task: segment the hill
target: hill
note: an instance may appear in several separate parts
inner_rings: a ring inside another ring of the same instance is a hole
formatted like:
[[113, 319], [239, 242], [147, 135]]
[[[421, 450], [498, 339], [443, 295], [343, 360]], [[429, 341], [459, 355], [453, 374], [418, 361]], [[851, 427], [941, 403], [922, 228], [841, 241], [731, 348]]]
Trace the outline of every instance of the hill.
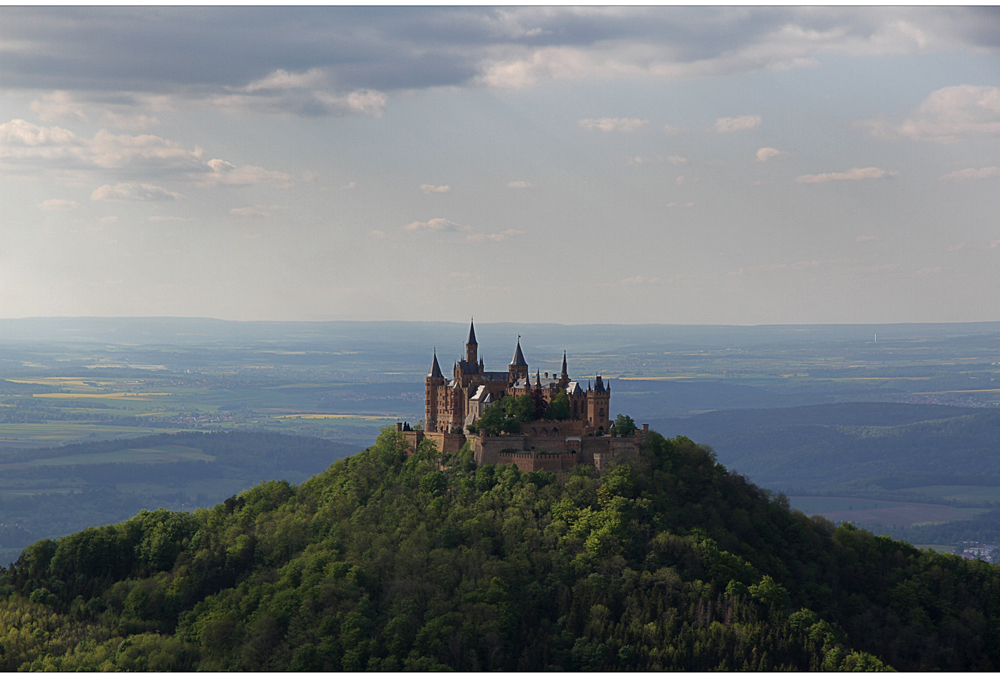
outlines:
[[188, 509], [213, 506], [232, 494], [264, 479], [283, 478], [300, 482], [328, 466], [332, 460], [357, 452], [361, 447], [316, 438], [264, 432], [234, 431], [209, 433], [185, 432], [59, 446], [42, 449], [0, 448], [0, 563], [7, 565], [29, 544], [41, 538], [54, 538], [92, 526], [122, 521], [143, 509], [167, 508]]
[[15, 565], [0, 574], [0, 623], [4, 632], [0, 668], [54, 670], [398, 670], [402, 669], [513, 670], [728, 670], [817, 669], [993, 670], [1000, 666], [1000, 571], [995, 566], [931, 552], [789, 510], [784, 496], [775, 497], [718, 464], [710, 451], [685, 438], [649, 437], [639, 459], [596, 476], [583, 466], [567, 478], [505, 466], [475, 467], [466, 450], [443, 460], [427, 445], [409, 458], [398, 433], [386, 430], [372, 448], [342, 460], [297, 487], [285, 482], [262, 483], [214, 507], [190, 514], [148, 510], [127, 521], [31, 545]]
[[714, 411], [688, 418], [654, 421], [661, 430], [674, 431], [711, 445], [725, 464], [763, 485], [790, 491], [830, 492], [889, 491], [931, 485], [1000, 484], [1000, 464], [995, 457], [996, 440], [1000, 439], [1000, 411], [993, 409], [895, 403], [864, 402], [815, 405], [786, 408]]

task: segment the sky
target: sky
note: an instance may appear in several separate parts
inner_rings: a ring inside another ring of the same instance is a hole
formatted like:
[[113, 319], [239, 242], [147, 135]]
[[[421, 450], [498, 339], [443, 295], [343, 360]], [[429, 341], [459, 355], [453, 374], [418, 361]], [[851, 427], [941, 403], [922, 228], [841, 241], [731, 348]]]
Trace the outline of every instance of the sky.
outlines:
[[421, 320], [503, 322], [717, 324], [723, 325], [998, 321], [1000, 305], [1000, 10], [984, 7], [416, 7], [0, 7], [0, 317], [73, 316], [184, 316], [242, 320]]

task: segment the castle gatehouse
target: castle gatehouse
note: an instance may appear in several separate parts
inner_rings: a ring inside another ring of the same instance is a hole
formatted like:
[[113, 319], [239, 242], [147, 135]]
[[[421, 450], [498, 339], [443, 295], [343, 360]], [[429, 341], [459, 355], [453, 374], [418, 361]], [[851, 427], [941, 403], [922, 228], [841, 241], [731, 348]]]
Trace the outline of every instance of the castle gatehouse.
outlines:
[[[638, 456], [640, 445], [648, 433], [648, 424], [628, 435], [616, 435], [610, 413], [611, 386], [599, 375], [585, 388], [568, 375], [567, 357], [564, 351], [560, 375], [537, 372], [532, 378], [518, 338], [512, 359], [506, 372], [488, 372], [480, 355], [473, 322], [465, 348], [465, 358], [455, 361], [451, 379], [446, 378], [440, 367], [435, 349], [425, 384], [425, 416], [423, 430], [405, 430], [401, 423], [396, 426], [414, 451], [423, 439], [430, 439], [444, 455], [456, 452], [467, 442], [471, 443], [477, 464], [515, 464], [523, 471], [542, 470], [565, 473], [580, 464], [592, 465], [598, 472], [610, 462]], [[569, 418], [558, 420], [540, 419], [524, 423], [518, 434], [489, 435], [483, 430], [470, 431], [489, 406], [496, 406], [506, 396], [530, 396], [547, 404], [563, 393], [567, 396]]]

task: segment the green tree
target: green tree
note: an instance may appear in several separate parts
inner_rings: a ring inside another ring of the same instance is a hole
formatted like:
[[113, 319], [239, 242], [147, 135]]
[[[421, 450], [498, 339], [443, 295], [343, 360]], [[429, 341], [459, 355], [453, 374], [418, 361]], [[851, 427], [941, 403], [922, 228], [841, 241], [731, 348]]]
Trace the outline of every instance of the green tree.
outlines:
[[571, 416], [571, 408], [569, 399], [565, 391], [560, 391], [549, 403], [545, 413], [544, 418], [550, 420], [568, 420]]
[[636, 432], [637, 428], [638, 428], [632, 417], [622, 414], [617, 414], [614, 424], [614, 431], [617, 436], [629, 436]]

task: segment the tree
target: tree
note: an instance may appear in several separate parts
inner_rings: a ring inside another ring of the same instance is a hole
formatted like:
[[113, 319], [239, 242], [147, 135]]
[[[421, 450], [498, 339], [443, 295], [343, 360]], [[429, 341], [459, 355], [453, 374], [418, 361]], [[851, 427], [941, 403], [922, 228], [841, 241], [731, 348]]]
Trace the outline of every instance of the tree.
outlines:
[[545, 413], [544, 418], [550, 420], [568, 420], [571, 416], [571, 411], [569, 399], [565, 391], [560, 391], [549, 403]]
[[617, 436], [628, 436], [633, 434], [637, 430], [637, 426], [634, 421], [630, 416], [622, 414], [618, 414], [614, 423], [614, 430]]

